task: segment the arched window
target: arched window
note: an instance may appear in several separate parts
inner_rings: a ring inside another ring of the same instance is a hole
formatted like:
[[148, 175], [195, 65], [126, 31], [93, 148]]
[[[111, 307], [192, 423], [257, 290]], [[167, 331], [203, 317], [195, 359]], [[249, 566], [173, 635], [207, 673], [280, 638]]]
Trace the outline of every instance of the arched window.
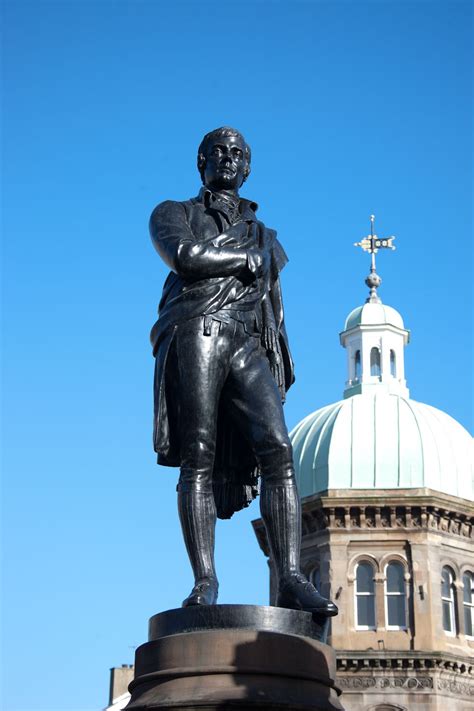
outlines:
[[360, 380], [361, 374], [361, 354], [360, 350], [357, 350], [355, 354], [354, 361], [354, 376], [355, 380]]
[[442, 609], [442, 618], [444, 631], [450, 634], [456, 634], [455, 604], [454, 574], [450, 567], [445, 566], [442, 570], [441, 587]]
[[390, 372], [392, 377], [396, 377], [396, 355], [394, 350], [390, 350]]
[[406, 602], [405, 579], [405, 570], [403, 565], [399, 562], [391, 562], [386, 566], [385, 597], [386, 625], [387, 629], [406, 629]]
[[463, 576], [463, 598], [464, 620], [464, 632], [466, 636], [474, 637], [474, 574], [471, 572], [465, 572]]
[[321, 575], [319, 565], [312, 570], [312, 571], [310, 575], [310, 580], [319, 592], [321, 592]]
[[375, 618], [375, 596], [374, 567], [369, 563], [365, 561], [358, 564], [356, 570], [355, 603], [356, 625], [357, 629], [376, 629]]
[[381, 373], [380, 356], [380, 352], [378, 348], [372, 347], [370, 354], [370, 370], [371, 376], [375, 376], [380, 377]]

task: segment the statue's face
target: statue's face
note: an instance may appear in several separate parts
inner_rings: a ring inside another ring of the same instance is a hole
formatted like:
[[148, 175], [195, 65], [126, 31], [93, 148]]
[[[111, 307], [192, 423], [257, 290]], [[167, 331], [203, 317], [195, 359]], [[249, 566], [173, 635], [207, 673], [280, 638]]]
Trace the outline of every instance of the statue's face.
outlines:
[[223, 136], [215, 139], [208, 147], [204, 172], [204, 182], [207, 187], [217, 190], [235, 190], [239, 188], [244, 181], [247, 164], [245, 156], [245, 143], [241, 137], [229, 136]]

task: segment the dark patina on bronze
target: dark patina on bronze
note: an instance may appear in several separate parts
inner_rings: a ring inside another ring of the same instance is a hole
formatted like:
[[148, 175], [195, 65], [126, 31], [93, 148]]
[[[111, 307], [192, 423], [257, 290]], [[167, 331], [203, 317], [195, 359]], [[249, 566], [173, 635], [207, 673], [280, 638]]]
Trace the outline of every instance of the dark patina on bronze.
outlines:
[[228, 518], [256, 497], [260, 478], [260, 505], [273, 560], [279, 575], [278, 606], [304, 610], [328, 616], [338, 613], [335, 605], [321, 596], [299, 571], [301, 528], [301, 508], [295, 481], [291, 444], [284, 419], [282, 402], [295, 377], [285, 327], [279, 274], [288, 260], [274, 230], [265, 226], [256, 216], [257, 204], [239, 196], [239, 189], [250, 173], [251, 150], [240, 132], [225, 126], [206, 135], [198, 148], [198, 168], [204, 185], [197, 197], [183, 202], [167, 201], [155, 207], [150, 220], [150, 230], [155, 249], [170, 268], [159, 307], [159, 317], [150, 334], [156, 362], [154, 389], [155, 401], [154, 445], [160, 464], [179, 467], [178, 506], [183, 533], [196, 584], [183, 606], [216, 604], [218, 587], [214, 561], [214, 536], [216, 517]]

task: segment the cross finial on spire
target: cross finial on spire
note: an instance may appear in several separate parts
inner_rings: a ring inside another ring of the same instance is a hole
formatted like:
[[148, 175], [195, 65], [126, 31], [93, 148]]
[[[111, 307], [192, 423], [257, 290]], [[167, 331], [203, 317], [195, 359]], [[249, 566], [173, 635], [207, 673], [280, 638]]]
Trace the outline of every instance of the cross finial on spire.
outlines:
[[386, 238], [379, 238], [374, 232], [375, 215], [370, 215], [371, 230], [369, 235], [353, 245], [361, 247], [365, 251], [371, 254], [371, 266], [370, 273], [365, 280], [366, 285], [370, 288], [370, 294], [366, 301], [368, 303], [382, 303], [380, 298], [377, 293], [377, 288], [381, 285], [382, 281], [381, 277], [376, 272], [376, 268], [375, 255], [379, 249], [387, 248], [393, 250], [397, 249], [393, 245], [394, 236]]

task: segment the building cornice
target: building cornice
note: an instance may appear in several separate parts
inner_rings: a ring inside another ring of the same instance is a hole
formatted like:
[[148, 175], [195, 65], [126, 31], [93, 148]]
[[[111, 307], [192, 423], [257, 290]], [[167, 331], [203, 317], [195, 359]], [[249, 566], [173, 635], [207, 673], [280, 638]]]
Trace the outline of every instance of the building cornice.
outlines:
[[418, 505], [429, 504], [450, 509], [462, 513], [474, 515], [474, 502], [469, 500], [424, 487], [419, 488], [369, 489], [334, 489], [322, 491], [302, 499], [303, 507], [311, 506], [312, 502], [322, 502], [324, 506], [337, 500], [337, 506], [351, 505], [358, 500], [363, 500], [366, 505], [375, 504], [380, 505], [380, 501], [389, 501], [394, 505], [413, 503]]
[[403, 651], [384, 650], [365, 650], [361, 651], [349, 650], [336, 650], [337, 667], [338, 671], [368, 671], [374, 669], [441, 669], [467, 675], [474, 679], [474, 661], [473, 657], [443, 652]]
[[410, 339], [410, 330], [387, 323], [383, 323], [379, 324], [359, 324], [339, 333], [339, 339], [342, 346], [345, 346], [345, 342], [352, 336], [364, 332], [374, 332], [378, 333], [384, 331], [403, 336], [405, 344], [409, 343]]
[[470, 657], [440, 652], [421, 652], [407, 651], [369, 650], [357, 652], [349, 650], [336, 650], [337, 670], [336, 683], [344, 693], [378, 693], [391, 691], [428, 694], [439, 692], [444, 696], [474, 698], [474, 660]]
[[[452, 537], [466, 541], [474, 541], [474, 502], [463, 499], [429, 489], [416, 489], [366, 490], [339, 489], [327, 491], [302, 499], [302, 523], [303, 537], [313, 534], [349, 532], [358, 535], [376, 530], [408, 533], [423, 532]], [[259, 545], [265, 555], [270, 556], [264, 525], [260, 518], [252, 522]]]
[[444, 535], [456, 536], [468, 540], [474, 539], [474, 504], [466, 500], [426, 489], [391, 490], [334, 490], [303, 499], [303, 536], [324, 530], [335, 531], [343, 529], [354, 531], [381, 529], [386, 530], [423, 530]]

